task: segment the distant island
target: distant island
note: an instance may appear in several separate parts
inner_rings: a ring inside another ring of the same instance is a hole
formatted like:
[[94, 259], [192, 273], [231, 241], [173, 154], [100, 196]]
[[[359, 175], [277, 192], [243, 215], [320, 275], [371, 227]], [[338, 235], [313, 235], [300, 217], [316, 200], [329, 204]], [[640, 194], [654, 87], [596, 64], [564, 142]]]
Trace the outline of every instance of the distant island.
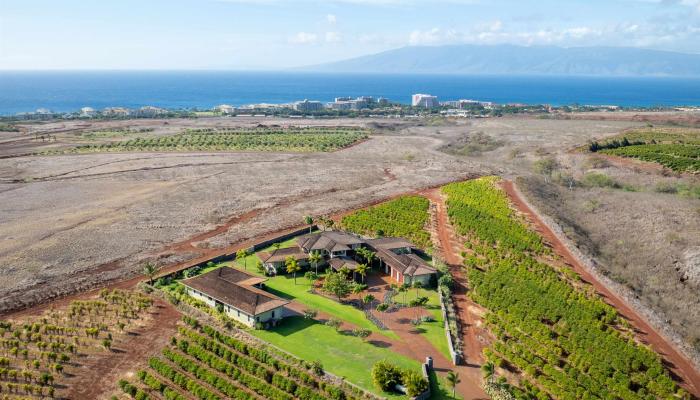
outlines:
[[566, 48], [551, 46], [482, 45], [449, 45], [447, 46], [411, 46], [341, 61], [300, 68], [305, 71], [332, 72], [390, 73], [461, 74], [489, 74], [605, 76], [653, 76], [700, 77], [700, 54], [692, 54], [627, 47], [576, 47]]

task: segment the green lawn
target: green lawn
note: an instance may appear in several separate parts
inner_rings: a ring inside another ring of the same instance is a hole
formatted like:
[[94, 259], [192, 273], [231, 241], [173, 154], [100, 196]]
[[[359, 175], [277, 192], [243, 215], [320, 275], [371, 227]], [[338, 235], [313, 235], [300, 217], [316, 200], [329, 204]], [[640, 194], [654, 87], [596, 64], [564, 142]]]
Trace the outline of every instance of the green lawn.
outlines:
[[[297, 273], [296, 285], [291, 275], [280, 275], [270, 278], [265, 282], [266, 290], [280, 297], [287, 299], [294, 300], [320, 312], [324, 312], [361, 328], [368, 329], [386, 336], [392, 339], [401, 340], [394, 332], [387, 330], [381, 330], [364, 316], [363, 312], [351, 306], [338, 303], [338, 302], [317, 294], [309, 293], [311, 287], [311, 283], [303, 277], [303, 273]], [[222, 264], [232, 266], [236, 268], [243, 268], [235, 263], [226, 262]], [[249, 272], [262, 276], [255, 268], [248, 267]]]
[[418, 328], [423, 336], [443, 355], [449, 360], [451, 358], [444, 328], [444, 322], [440, 307], [439, 296], [435, 289], [420, 289], [418, 295], [416, 289], [411, 289], [405, 293], [400, 293], [393, 298], [395, 302], [404, 304], [409, 302], [419, 296], [426, 296], [430, 299], [426, 306], [427, 310], [420, 311], [424, 316], [428, 313], [434, 317], [435, 321], [422, 323]]
[[260, 338], [279, 347], [296, 356], [307, 361], [320, 360], [327, 371], [335, 375], [346, 378], [349, 382], [353, 383], [380, 395], [398, 399], [406, 396], [392, 396], [382, 392], [373, 385], [370, 373], [372, 366], [378, 361], [385, 359], [402, 368], [411, 369], [419, 371], [421, 363], [393, 352], [388, 348], [384, 348], [382, 343], [373, 344], [352, 336], [337, 332], [332, 328], [311, 320], [306, 320], [301, 317], [290, 317], [284, 319], [279, 326], [269, 331], [257, 330], [250, 332]]

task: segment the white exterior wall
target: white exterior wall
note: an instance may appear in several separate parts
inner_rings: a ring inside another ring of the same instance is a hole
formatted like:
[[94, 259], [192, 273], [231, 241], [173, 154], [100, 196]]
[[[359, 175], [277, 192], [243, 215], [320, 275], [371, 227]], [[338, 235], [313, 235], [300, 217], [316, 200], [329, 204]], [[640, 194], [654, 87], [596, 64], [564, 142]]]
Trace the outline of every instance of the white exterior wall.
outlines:
[[432, 274], [427, 274], [423, 275], [420, 275], [412, 277], [407, 276], [404, 278], [406, 278], [405, 282], [411, 284], [414, 282], [421, 282], [422, 287], [428, 287], [430, 280]]
[[[272, 319], [279, 319], [285, 317], [285, 310], [283, 306], [257, 315], [257, 318], [229, 305], [223, 304], [224, 310], [229, 317], [247, 326], [254, 327], [257, 322], [266, 322]], [[216, 307], [216, 302], [214, 299], [210, 299], [207, 295], [191, 288], [187, 288], [188, 295], [204, 302], [211, 307]]]
[[191, 288], [187, 288], [187, 294], [196, 299], [204, 302], [210, 306], [213, 307], [216, 305], [215, 300], [200, 292]]

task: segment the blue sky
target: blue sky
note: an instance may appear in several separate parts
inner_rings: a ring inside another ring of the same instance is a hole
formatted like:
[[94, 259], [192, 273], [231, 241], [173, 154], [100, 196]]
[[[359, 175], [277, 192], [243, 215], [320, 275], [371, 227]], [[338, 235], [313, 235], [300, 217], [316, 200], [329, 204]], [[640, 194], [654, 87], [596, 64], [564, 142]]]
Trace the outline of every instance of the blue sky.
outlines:
[[464, 43], [577, 46], [596, 45], [631, 46], [696, 53], [700, 53], [700, 0], [590, 0], [584, 1], [382, 0], [62, 0], [0, 0], [0, 69], [278, 69], [332, 61], [410, 45], [432, 45]]

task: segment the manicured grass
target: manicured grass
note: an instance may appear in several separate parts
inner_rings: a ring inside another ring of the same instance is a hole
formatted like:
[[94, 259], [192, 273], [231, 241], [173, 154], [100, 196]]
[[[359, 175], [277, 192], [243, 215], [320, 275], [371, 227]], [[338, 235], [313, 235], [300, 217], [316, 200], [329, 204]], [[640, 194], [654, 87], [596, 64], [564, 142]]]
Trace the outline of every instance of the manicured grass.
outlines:
[[290, 317], [284, 319], [281, 325], [269, 331], [256, 330], [252, 332], [256, 336], [279, 347], [288, 352], [307, 361], [320, 360], [327, 371], [335, 375], [343, 377], [353, 383], [380, 395], [392, 398], [407, 398], [403, 396], [394, 396], [383, 393], [373, 385], [370, 373], [372, 366], [378, 361], [385, 359], [402, 368], [420, 371], [420, 363], [411, 359], [393, 352], [390, 348], [384, 348], [382, 343], [374, 344], [346, 334], [337, 332], [332, 328], [312, 320], [306, 320], [302, 317]]
[[[396, 340], [400, 340], [397, 334], [389, 330], [381, 330], [364, 316], [363, 312], [351, 306], [341, 304], [336, 301], [317, 294], [310, 293], [309, 290], [312, 286], [310, 282], [303, 277], [303, 273], [297, 273], [296, 285], [291, 275], [280, 275], [268, 278], [265, 284], [267, 291], [285, 299], [294, 300], [320, 312], [324, 312], [358, 327], [370, 330]], [[254, 269], [249, 267], [248, 272], [261, 276], [264, 276]], [[241, 269], [243, 268], [235, 263], [222, 263], [228, 265]]]
[[[449, 360], [451, 358], [444, 328], [444, 320], [441, 312], [438, 293], [435, 289], [420, 289], [418, 295], [416, 289], [411, 289], [406, 293], [405, 300], [406, 304], [418, 296], [426, 296], [430, 299], [426, 306], [426, 310], [421, 310], [420, 316], [430, 314], [436, 320], [431, 322], [423, 322], [418, 328], [421, 333], [437, 350]], [[394, 297], [394, 301], [398, 303], [404, 303], [404, 293], [400, 293]]]
[[448, 400], [463, 399], [459, 394], [455, 392], [455, 396], [453, 396], [453, 391], [446, 380], [444, 376], [438, 376], [433, 369], [433, 371], [430, 371], [431, 397], [429, 398], [432, 400]]

